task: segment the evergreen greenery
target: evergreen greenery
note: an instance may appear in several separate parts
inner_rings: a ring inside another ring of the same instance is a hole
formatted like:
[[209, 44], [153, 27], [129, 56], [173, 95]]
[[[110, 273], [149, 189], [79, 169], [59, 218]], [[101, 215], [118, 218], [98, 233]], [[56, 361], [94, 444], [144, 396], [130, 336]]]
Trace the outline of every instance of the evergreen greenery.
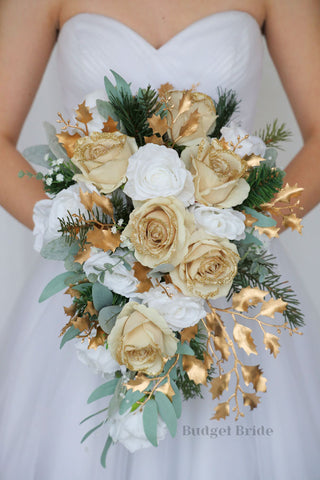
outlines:
[[237, 97], [236, 92], [232, 90], [222, 90], [219, 86], [218, 91], [218, 101], [216, 102], [214, 101], [216, 109], [217, 118], [215, 128], [213, 132], [209, 136], [213, 138], [220, 138], [221, 133], [220, 132], [222, 127], [226, 126], [230, 121], [233, 114], [237, 112], [240, 102]]
[[277, 267], [276, 258], [265, 250], [256, 247], [251, 245], [244, 245], [240, 242], [236, 242], [241, 259], [238, 264], [238, 271], [228, 295], [229, 300], [233, 293], [237, 293], [243, 288], [248, 287], [257, 287], [263, 290], [268, 290], [272, 298], [280, 298], [288, 304], [283, 314], [285, 321], [287, 321], [291, 327], [298, 327], [304, 325], [303, 314], [299, 306], [300, 304], [295, 293], [292, 289], [287, 281], [283, 281], [280, 276], [276, 271]]
[[253, 208], [258, 208], [261, 204], [269, 202], [282, 187], [285, 174], [283, 170], [273, 167], [271, 162], [263, 161], [259, 166], [252, 168], [247, 179], [246, 180], [250, 186], [250, 191], [248, 196], [241, 206], [236, 207], [238, 210], [242, 210], [243, 206], [247, 206]]
[[258, 136], [263, 140], [267, 147], [271, 147], [276, 148], [280, 150], [284, 149], [280, 146], [281, 142], [290, 141], [290, 137], [292, 136], [292, 132], [286, 129], [286, 124], [284, 123], [278, 126], [278, 121], [276, 118], [272, 123], [268, 123], [264, 129], [260, 129], [259, 131], [254, 134]]

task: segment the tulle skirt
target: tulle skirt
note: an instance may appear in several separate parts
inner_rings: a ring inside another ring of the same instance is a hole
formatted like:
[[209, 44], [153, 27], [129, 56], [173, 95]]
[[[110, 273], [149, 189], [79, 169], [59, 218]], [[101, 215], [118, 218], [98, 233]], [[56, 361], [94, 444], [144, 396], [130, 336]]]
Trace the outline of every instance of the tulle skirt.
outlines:
[[157, 449], [152, 447], [131, 454], [121, 445], [112, 446], [108, 454], [106, 471], [100, 466], [100, 455], [107, 436], [107, 428], [101, 428], [81, 445], [80, 439], [98, 420], [79, 425], [81, 420], [106, 405], [102, 401], [87, 405], [87, 397], [103, 380], [78, 361], [72, 341], [59, 351], [59, 332], [64, 323], [63, 305], [68, 305], [70, 297], [60, 294], [39, 305], [38, 299], [44, 285], [63, 268], [58, 263], [41, 261], [37, 272], [28, 283], [12, 316], [5, 326], [1, 339], [1, 369], [2, 387], [0, 405], [0, 430], [1, 434], [0, 465], [1, 480], [87, 480], [180, 479], [205, 478], [252, 480], [283, 480], [320, 479], [319, 457], [320, 433], [319, 398], [320, 388], [318, 369], [320, 356], [319, 342], [320, 336], [319, 316], [313, 310], [283, 252], [279, 252], [280, 246], [275, 243], [272, 248], [278, 256], [280, 269], [286, 274], [302, 302], [306, 323], [303, 336], [282, 334], [280, 355], [275, 359], [261, 347], [259, 361], [267, 378], [267, 393], [262, 395], [261, 404], [252, 412], [246, 406], [246, 415], [237, 422], [231, 419], [213, 421], [214, 406], [209, 392], [204, 389], [204, 400], [196, 399], [184, 403], [176, 437], [172, 439], [169, 434]]

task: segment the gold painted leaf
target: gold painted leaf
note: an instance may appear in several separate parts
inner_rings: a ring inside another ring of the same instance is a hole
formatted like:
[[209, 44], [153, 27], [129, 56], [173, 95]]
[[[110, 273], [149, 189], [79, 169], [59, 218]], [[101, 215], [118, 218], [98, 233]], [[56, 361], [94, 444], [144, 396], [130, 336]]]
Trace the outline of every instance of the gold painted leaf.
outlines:
[[103, 122], [103, 127], [102, 132], [107, 133], [112, 133], [118, 131], [118, 127], [117, 129], [118, 123], [112, 119], [113, 118], [109, 116], [107, 122]]
[[256, 287], [252, 288], [251, 287], [247, 287], [242, 289], [239, 293], [235, 293], [232, 297], [232, 306], [235, 310], [240, 312], [245, 311], [247, 312], [250, 306], [255, 306], [259, 303], [264, 301], [264, 297], [268, 294], [268, 291], [263, 291]]
[[242, 365], [241, 368], [242, 373], [244, 381], [247, 386], [251, 383], [252, 383], [254, 389], [257, 391], [265, 392], [266, 390], [266, 384], [267, 380], [266, 378], [262, 376], [263, 371], [260, 369], [259, 365], [253, 366]]
[[221, 418], [225, 419], [230, 413], [230, 407], [228, 402], [224, 402], [219, 404], [215, 407], [215, 415], [210, 419], [213, 420], [220, 420]]
[[97, 330], [96, 336], [90, 339], [88, 349], [94, 349], [96, 350], [98, 346], [103, 346], [105, 342], [106, 336], [105, 332], [100, 328], [102, 327], [98, 327]]
[[151, 143], [159, 145], [163, 145], [164, 143], [162, 137], [160, 137], [156, 135], [151, 135], [153, 136], [145, 137], [144, 136], [145, 143]]
[[269, 349], [271, 354], [275, 355], [274, 356], [274, 358], [276, 358], [279, 352], [280, 348], [279, 337], [278, 337], [275, 335], [268, 332], [265, 332], [264, 335], [264, 339], [265, 349], [267, 350]]
[[157, 388], [156, 390], [163, 393], [164, 394], [170, 398], [170, 401], [175, 394], [175, 393], [171, 385], [170, 381], [167, 381], [165, 384], [158, 387]]
[[210, 381], [211, 385], [210, 391], [212, 394], [212, 399], [220, 398], [220, 397], [226, 389], [226, 391], [228, 391], [230, 378], [231, 378], [231, 372], [228, 372], [228, 373], [221, 375], [218, 377], [214, 378]]
[[69, 287], [65, 292], [65, 294], [67, 294], [71, 296], [72, 298], [74, 297], [79, 298], [81, 297], [81, 293], [77, 290], [72, 289], [72, 287]]
[[286, 301], [285, 303], [281, 298], [277, 299], [272, 298], [266, 302], [264, 302], [261, 308], [259, 315], [268, 316], [266, 317], [274, 318], [274, 315], [276, 312], [281, 313], [285, 310], [287, 305], [288, 305]]
[[191, 90], [188, 90], [184, 91], [179, 103], [178, 112], [178, 116], [187, 111], [191, 108], [192, 102], [192, 92]]
[[250, 410], [252, 410], [257, 407], [260, 402], [260, 397], [259, 397], [253, 393], [251, 393], [243, 392], [243, 402], [245, 406], [249, 406], [250, 408]]
[[165, 99], [170, 91], [174, 90], [174, 89], [173, 85], [167, 82], [167, 83], [161, 85], [158, 90], [159, 96], [160, 98]]
[[90, 258], [91, 248], [91, 246], [87, 245], [89, 246], [84, 246], [86, 247], [82, 250], [79, 250], [77, 254], [74, 257], [74, 261], [82, 265], [84, 262]]
[[233, 330], [233, 336], [239, 347], [240, 348], [244, 349], [247, 355], [253, 354], [257, 354], [256, 346], [255, 345], [252, 337], [251, 335], [252, 331], [253, 330], [248, 327], [238, 323], [236, 323]]
[[121, 242], [120, 239], [120, 233], [113, 234], [110, 229], [106, 230], [102, 230], [95, 226], [94, 229], [89, 231], [87, 235], [87, 241], [97, 248], [101, 248], [105, 251], [111, 250], [114, 252]]
[[137, 286], [136, 290], [138, 293], [142, 293], [151, 290], [149, 289], [153, 287], [153, 285], [150, 279], [147, 275], [150, 271], [151, 269], [141, 264], [140, 262], [136, 261], [133, 265], [132, 270], [133, 268], [134, 275], [139, 282]]
[[125, 385], [128, 389], [132, 389], [134, 391], [138, 391], [142, 392], [148, 388], [150, 381], [144, 374], [140, 373], [138, 373], [135, 377], [135, 378], [131, 380], [126, 384]]
[[198, 325], [196, 324], [195, 326], [189, 327], [186, 328], [181, 331], [181, 343], [183, 343], [186, 341], [190, 342], [191, 339], [195, 338], [196, 335], [198, 331]]
[[65, 333], [68, 329], [69, 328], [72, 326], [72, 320], [68, 321], [70, 322], [67, 322], [61, 330], [60, 334], [58, 335], [61, 336], [65, 334]]
[[254, 226], [255, 230], [258, 231], [259, 235], [263, 235], [264, 234], [269, 238], [278, 238], [279, 236], [278, 231], [279, 233], [280, 229], [281, 228], [273, 226], [271, 227], [264, 227]]
[[242, 213], [246, 216], [245, 222], [244, 222], [247, 227], [252, 227], [254, 223], [258, 222], [257, 221], [257, 218], [256, 218], [250, 214], [247, 213], [243, 211]]
[[89, 108], [85, 105], [85, 100], [84, 102], [78, 105], [78, 109], [76, 111], [76, 119], [80, 122], [86, 124], [90, 122], [93, 118], [93, 116], [90, 112]]
[[80, 330], [80, 332], [81, 332], [88, 329], [89, 327], [89, 323], [87, 315], [86, 316], [80, 317], [76, 317], [76, 319], [71, 321], [74, 327]]
[[206, 321], [207, 327], [217, 335], [222, 334], [222, 331], [221, 324], [223, 324], [222, 320], [219, 314], [213, 309], [212, 308], [212, 312], [206, 315]]
[[179, 138], [189, 136], [196, 132], [198, 128], [199, 124], [200, 113], [199, 113], [198, 109], [191, 113], [191, 114], [189, 118], [185, 124], [180, 128], [179, 134]]
[[204, 364], [207, 370], [208, 369], [209, 369], [213, 363], [213, 359], [212, 358], [208, 353], [209, 352], [204, 352]]
[[94, 308], [93, 303], [92, 301], [89, 301], [88, 300], [87, 305], [84, 311], [85, 313], [89, 313], [92, 317], [94, 315], [98, 315], [98, 311]]
[[90, 192], [83, 192], [81, 188], [79, 189], [80, 199], [81, 202], [87, 210], [91, 212], [93, 207], [93, 202], [92, 193]]
[[96, 192], [92, 192], [92, 199], [95, 204], [99, 207], [101, 208], [104, 213], [112, 218], [113, 218], [113, 205], [110, 199], [104, 195], [100, 195]]
[[259, 166], [261, 162], [265, 161], [266, 160], [262, 157], [254, 155], [252, 155], [246, 160], [248, 167], [254, 167]]
[[64, 311], [67, 316], [73, 317], [76, 311], [76, 305], [74, 304], [72, 304], [68, 307], [64, 307]]
[[200, 384], [207, 385], [207, 369], [204, 363], [200, 360], [196, 358], [192, 355], [183, 355], [183, 360], [182, 362], [183, 368], [187, 373], [190, 379], [194, 381], [196, 384]]
[[223, 336], [214, 336], [213, 342], [214, 340], [214, 346], [216, 350], [220, 351], [222, 359], [227, 361], [231, 353], [230, 350], [229, 346], [227, 342]]
[[81, 137], [79, 133], [76, 133], [72, 135], [65, 131], [60, 132], [62, 133], [56, 134], [56, 136], [58, 139], [59, 143], [63, 145], [69, 157], [72, 158], [74, 154], [75, 145], [78, 139], [82, 138]]
[[288, 185], [290, 184], [286, 184], [275, 197], [274, 202], [272, 203], [279, 202], [290, 203], [291, 199], [295, 197], [300, 196], [304, 189], [305, 188], [298, 187], [298, 183], [293, 186]]
[[160, 115], [155, 115], [155, 114], [147, 120], [154, 133], [158, 133], [162, 136], [167, 132], [168, 128], [168, 126], [167, 117], [161, 118]]
[[291, 231], [296, 230], [301, 234], [302, 232], [303, 225], [301, 225], [302, 218], [297, 217], [297, 215], [293, 213], [292, 214], [284, 216], [283, 219], [283, 224], [285, 228], [290, 228], [293, 230]]

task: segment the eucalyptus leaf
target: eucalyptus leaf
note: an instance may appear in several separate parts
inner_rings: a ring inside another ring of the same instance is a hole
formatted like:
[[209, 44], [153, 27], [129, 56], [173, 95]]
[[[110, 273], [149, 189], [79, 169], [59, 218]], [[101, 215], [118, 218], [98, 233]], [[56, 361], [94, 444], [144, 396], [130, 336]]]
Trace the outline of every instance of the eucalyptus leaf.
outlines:
[[74, 260], [74, 254], [70, 254], [65, 258], [64, 262], [64, 266], [66, 270], [75, 272], [80, 273], [83, 271], [82, 265]]
[[76, 337], [80, 332], [81, 331], [73, 326], [69, 327], [65, 334], [63, 336], [60, 345], [60, 349], [62, 349], [62, 348], [65, 344], [66, 343]]
[[119, 380], [118, 378], [115, 378], [101, 385], [96, 389], [95, 389], [89, 397], [87, 403], [91, 403], [97, 400], [106, 396], [112, 395], [114, 393]]
[[274, 163], [273, 164], [272, 166], [275, 166], [275, 163], [277, 159], [278, 155], [278, 153], [276, 149], [271, 147], [269, 148], [267, 148], [265, 152], [264, 158], [270, 162]]
[[155, 391], [155, 400], [157, 404], [158, 410], [161, 417], [166, 424], [171, 435], [173, 437], [175, 436], [177, 428], [177, 418], [175, 410], [173, 405], [166, 395], [161, 392]]
[[44, 301], [57, 293], [62, 290], [65, 289], [68, 284], [68, 282], [71, 283], [79, 278], [79, 274], [74, 272], [65, 272], [60, 274], [51, 280], [44, 289], [41, 294], [39, 300], [40, 303]]
[[116, 321], [116, 319], [118, 315], [122, 309], [122, 306], [118, 305], [113, 305], [102, 308], [99, 313], [98, 320], [99, 324], [104, 332], [108, 334], [110, 334], [111, 331]]
[[112, 305], [113, 299], [113, 295], [111, 291], [106, 287], [97, 281], [95, 284], [94, 282], [92, 289], [93, 303], [96, 310], [99, 311], [104, 307], [111, 305]]
[[51, 167], [47, 159], [46, 161], [44, 156], [49, 155], [52, 160], [56, 159], [55, 155], [50, 150], [48, 145], [36, 145], [27, 148], [23, 150], [22, 154], [27, 161], [33, 164], [41, 166], [50, 169]]
[[84, 419], [80, 422], [80, 425], [99, 414], [104, 412], [108, 410], [108, 407], [107, 407], [105, 408], [104, 408], [95, 413], [90, 415]]
[[127, 95], [130, 96], [132, 96], [132, 94], [130, 86], [132, 84], [127, 83], [119, 74], [112, 70], [110, 70], [114, 77], [116, 81], [116, 87], [119, 92], [121, 91]]
[[144, 431], [147, 438], [153, 446], [158, 446], [157, 437], [157, 433], [158, 411], [156, 401], [150, 398], [144, 406], [143, 411], [143, 421]]
[[96, 102], [97, 108], [101, 116], [107, 120], [110, 116], [114, 121], [119, 121], [119, 119], [114, 110], [114, 109], [110, 103], [106, 101], [98, 99]]
[[122, 399], [119, 409], [119, 413], [122, 415], [123, 414], [130, 408], [139, 400], [140, 400], [143, 395], [142, 392], [138, 391], [134, 391], [130, 388], [125, 395], [125, 398]]
[[111, 437], [109, 435], [108, 437], [101, 455], [100, 461], [102, 466], [105, 468], [106, 466], [106, 458], [108, 451], [110, 447], [113, 443], [113, 441]]
[[65, 150], [61, 144], [59, 142], [56, 136], [56, 131], [55, 127], [48, 122], [44, 122], [44, 126], [46, 133], [50, 150], [56, 157], [57, 158], [62, 158], [66, 160], [70, 160]]
[[265, 227], [271, 227], [276, 225], [278, 223], [272, 217], [268, 216], [265, 215], [249, 207], [245, 206], [243, 207], [245, 211], [245, 212], [253, 216], [253, 217], [257, 218], [257, 222], [254, 223], [254, 226]]
[[91, 429], [85, 434], [81, 440], [81, 444], [93, 433], [105, 423], [103, 420], [102, 422], [97, 425]]
[[168, 273], [174, 270], [175, 267], [171, 264], [162, 264], [152, 269], [148, 274], [148, 276], [152, 277], [154, 275], [160, 273]]
[[178, 418], [180, 418], [182, 411], [182, 404], [181, 393], [175, 382], [172, 379], [171, 382], [171, 386], [175, 393], [175, 394], [172, 398], [172, 403], [175, 410], [176, 416]]
[[71, 248], [66, 239], [62, 236], [53, 240], [52, 240], [43, 246], [40, 253], [43, 257], [48, 259], [55, 260], [64, 261], [70, 253]]
[[92, 287], [92, 283], [88, 282], [84, 282], [86, 283], [82, 283], [78, 285], [73, 286], [72, 289], [74, 290], [78, 290], [76, 291], [82, 292], [86, 291], [89, 287]]
[[177, 351], [175, 352], [180, 354], [187, 355], [193, 355], [193, 357], [195, 353], [193, 349], [192, 349], [188, 343], [184, 342], [183, 345], [180, 341], [177, 346]]
[[110, 400], [108, 408], [109, 408], [109, 412], [108, 413], [109, 417], [111, 417], [115, 415], [119, 411], [120, 405], [123, 399], [123, 395], [125, 395], [126, 389], [126, 388], [123, 384], [123, 379], [121, 378], [116, 380], [118, 380], [113, 396]]
[[240, 241], [240, 244], [245, 244], [243, 245], [250, 244], [255, 244], [259, 246], [262, 246], [263, 244], [261, 240], [260, 240], [254, 235], [252, 233], [246, 232], [246, 237]]

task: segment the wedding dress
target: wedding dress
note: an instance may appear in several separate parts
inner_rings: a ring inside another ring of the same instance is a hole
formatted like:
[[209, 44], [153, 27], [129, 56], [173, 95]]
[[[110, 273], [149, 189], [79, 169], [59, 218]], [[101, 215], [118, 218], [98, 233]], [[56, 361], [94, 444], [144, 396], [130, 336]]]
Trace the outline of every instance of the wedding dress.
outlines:
[[[60, 352], [58, 334], [64, 323], [63, 305], [68, 305], [68, 298], [61, 294], [41, 304], [37, 300], [45, 284], [62, 270], [62, 265], [47, 261], [42, 263], [33, 281], [29, 283], [9, 325], [1, 350], [3, 386], [1, 394], [0, 413], [1, 421], [0, 476], [2, 480], [96, 480], [105, 479], [124, 480], [208, 478], [242, 480], [319, 480], [318, 451], [320, 445], [318, 404], [320, 388], [314, 369], [319, 365], [318, 341], [320, 332], [315, 314], [306, 314], [305, 336], [281, 337], [282, 351], [276, 360], [266, 352], [260, 360], [268, 381], [268, 390], [258, 407], [236, 423], [232, 420], [213, 421], [214, 406], [209, 394], [205, 394], [205, 400], [186, 401], [175, 440], [168, 435], [158, 448], [145, 449], [132, 454], [119, 444], [109, 450], [106, 471], [100, 466], [99, 459], [107, 434], [106, 429], [100, 429], [83, 444], [79, 441], [91, 425], [78, 425], [83, 418], [98, 410], [99, 405], [86, 405], [87, 397], [103, 380], [78, 361], [71, 341]], [[103, 77], [112, 69], [131, 82], [133, 91], [149, 83], [155, 88], [168, 81], [178, 89], [188, 88], [198, 83], [198, 89], [216, 98], [218, 86], [236, 90], [241, 101], [238, 117], [245, 128], [250, 129], [259, 88], [263, 49], [261, 33], [258, 24], [249, 14], [237, 10], [211, 15], [194, 23], [157, 50], [136, 33], [118, 21], [96, 14], [77, 14], [64, 25], [58, 39], [58, 62], [66, 111], [69, 115], [86, 94], [103, 86]], [[280, 268], [292, 277], [280, 254]]]

